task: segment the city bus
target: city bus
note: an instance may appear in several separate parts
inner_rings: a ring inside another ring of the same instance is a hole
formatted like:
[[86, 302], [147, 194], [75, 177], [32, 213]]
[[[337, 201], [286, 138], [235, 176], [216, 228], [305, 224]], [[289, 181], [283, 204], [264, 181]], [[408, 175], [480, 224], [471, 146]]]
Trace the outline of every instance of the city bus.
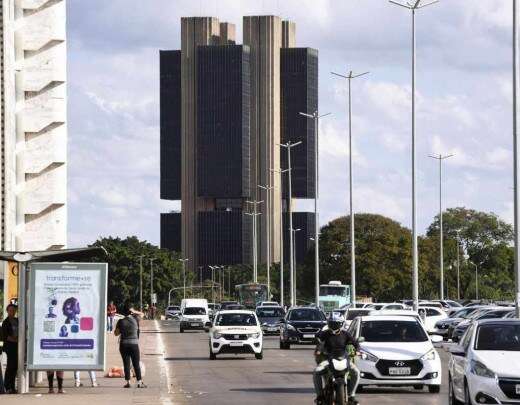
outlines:
[[320, 285], [319, 298], [319, 306], [324, 312], [329, 313], [346, 305], [351, 304], [351, 290], [350, 285], [344, 285], [338, 281], [330, 281], [328, 284]]
[[251, 309], [255, 309], [258, 303], [269, 300], [267, 286], [268, 285], [256, 283], [249, 283], [245, 284], [236, 285], [235, 288], [236, 298], [239, 303], [247, 308]]

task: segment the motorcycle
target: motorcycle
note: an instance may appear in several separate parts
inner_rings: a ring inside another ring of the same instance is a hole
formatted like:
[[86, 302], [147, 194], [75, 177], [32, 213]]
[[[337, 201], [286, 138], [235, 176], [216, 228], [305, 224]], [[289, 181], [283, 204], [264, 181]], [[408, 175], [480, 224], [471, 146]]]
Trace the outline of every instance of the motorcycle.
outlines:
[[348, 363], [348, 358], [345, 353], [345, 356], [335, 358], [331, 357], [319, 364], [318, 368], [324, 369], [327, 368], [327, 372], [324, 379], [325, 384], [324, 387], [324, 405], [347, 405], [347, 401], [348, 395], [347, 395]]

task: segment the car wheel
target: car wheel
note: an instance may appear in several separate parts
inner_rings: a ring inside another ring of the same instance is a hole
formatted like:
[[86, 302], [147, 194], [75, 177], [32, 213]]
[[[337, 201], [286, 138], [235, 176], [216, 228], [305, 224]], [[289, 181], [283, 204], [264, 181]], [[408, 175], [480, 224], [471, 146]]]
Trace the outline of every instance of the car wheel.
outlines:
[[263, 358], [263, 352], [259, 352], [261, 353], [255, 353], [255, 358], [258, 360], [262, 360]]
[[180, 333], [184, 333], [184, 330], [181, 326], [180, 331]]
[[280, 341], [280, 346], [279, 346], [281, 350], [287, 350], [289, 348], [287, 343], [286, 343], [282, 341]]
[[416, 390], [421, 390], [425, 387], [422, 385], [415, 385], [412, 387]]
[[358, 385], [356, 392], [356, 393], [360, 393], [363, 392], [363, 391], [365, 387], [362, 385]]
[[461, 402], [456, 399], [454, 391], [453, 383], [450, 375], [449, 380], [449, 393], [448, 391], [449, 398], [449, 402], [448, 400], [449, 405], [461, 405]]
[[429, 385], [428, 387], [428, 391], [431, 393], [437, 394], [440, 393], [440, 385]]
[[209, 359], [212, 360], [216, 360], [216, 354], [214, 354], [210, 349]]

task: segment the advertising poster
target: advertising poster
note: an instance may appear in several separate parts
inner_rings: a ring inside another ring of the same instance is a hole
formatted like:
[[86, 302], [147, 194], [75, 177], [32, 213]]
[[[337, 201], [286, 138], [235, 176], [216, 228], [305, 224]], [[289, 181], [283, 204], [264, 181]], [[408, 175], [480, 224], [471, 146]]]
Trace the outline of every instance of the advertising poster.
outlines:
[[4, 279], [5, 301], [4, 306], [10, 303], [16, 303], [18, 299], [18, 264], [15, 262], [8, 261], [10, 262], [5, 262], [5, 275]]
[[29, 274], [31, 287], [29, 292], [30, 306], [28, 321], [29, 329], [28, 368], [32, 370], [103, 370], [105, 365], [106, 292], [107, 264], [88, 263], [84, 264], [42, 263], [33, 263], [30, 268]]

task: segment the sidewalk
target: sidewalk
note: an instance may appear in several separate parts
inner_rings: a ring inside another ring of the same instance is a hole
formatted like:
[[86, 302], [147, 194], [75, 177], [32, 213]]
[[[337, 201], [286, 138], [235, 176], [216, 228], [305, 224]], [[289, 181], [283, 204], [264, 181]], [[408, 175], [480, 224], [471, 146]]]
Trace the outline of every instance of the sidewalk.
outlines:
[[[74, 381], [72, 372], [66, 372], [64, 384], [65, 395], [48, 394], [46, 375], [43, 382], [36, 387], [30, 389], [30, 393], [25, 395], [0, 395], [0, 403], [5, 403], [11, 405], [25, 404], [79, 405], [85, 404], [96, 405], [151, 404], [170, 405], [183, 403], [178, 396], [169, 393], [168, 380], [165, 368], [162, 363], [163, 355], [163, 346], [161, 340], [161, 334], [156, 331], [156, 324], [152, 321], [142, 321], [141, 326], [141, 336], [140, 340], [141, 352], [141, 361], [145, 364], [146, 374], [143, 379], [149, 388], [143, 389], [132, 388], [127, 390], [123, 388], [124, 378], [105, 378], [103, 373], [97, 371], [97, 379], [99, 387], [93, 389], [90, 385], [90, 380], [86, 372], [81, 372], [81, 380], [85, 387], [74, 388]], [[122, 366], [122, 362], [118, 349], [117, 338], [110, 333], [107, 337], [107, 367]]]

